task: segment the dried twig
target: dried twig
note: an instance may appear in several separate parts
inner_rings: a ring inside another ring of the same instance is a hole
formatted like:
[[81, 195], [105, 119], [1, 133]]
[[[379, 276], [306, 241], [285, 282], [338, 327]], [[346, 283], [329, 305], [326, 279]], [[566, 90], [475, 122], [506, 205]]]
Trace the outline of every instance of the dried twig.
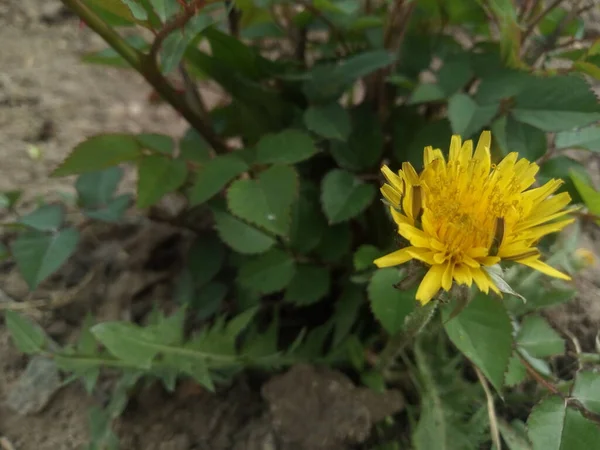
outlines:
[[495, 410], [494, 399], [493, 393], [491, 391], [488, 383], [486, 379], [477, 367], [473, 365], [479, 381], [483, 388], [487, 399], [487, 407], [490, 425], [490, 432], [493, 444], [495, 445], [496, 450], [501, 450], [501, 444], [498, 423], [497, 415]]
[[0, 446], [2, 449], [3, 450], [15, 450], [15, 448], [11, 442], [5, 437], [1, 437], [0, 440]]

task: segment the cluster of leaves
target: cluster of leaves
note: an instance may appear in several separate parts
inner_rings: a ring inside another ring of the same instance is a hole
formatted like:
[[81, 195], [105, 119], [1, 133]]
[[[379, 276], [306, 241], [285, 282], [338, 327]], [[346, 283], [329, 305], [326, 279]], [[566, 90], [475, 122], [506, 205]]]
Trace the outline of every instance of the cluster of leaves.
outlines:
[[[144, 325], [116, 322], [86, 325], [77, 347], [60, 349], [38, 329], [14, 314], [6, 315], [9, 327], [22, 351], [45, 354], [92, 389], [102, 366], [125, 370], [124, 393], [142, 374], [157, 377], [172, 389], [178, 376], [189, 376], [211, 389], [243, 368], [283, 366], [301, 360], [343, 365], [358, 373], [365, 384], [381, 390], [387, 381], [365, 357], [380, 348], [387, 338], [402, 332], [415, 307], [414, 290], [394, 289], [404, 274], [394, 268], [376, 270], [371, 261], [396, 246], [392, 224], [377, 197], [381, 161], [397, 166], [406, 161], [420, 168], [424, 145], [446, 148], [453, 132], [471, 139], [483, 129], [492, 129], [494, 159], [513, 151], [540, 164], [540, 181], [560, 177], [576, 202], [584, 202], [593, 218], [600, 215], [600, 194], [592, 187], [581, 162], [563, 153], [566, 148], [600, 152], [600, 106], [585, 77], [599, 78], [600, 42], [587, 43], [580, 9], [547, 8], [544, 2], [482, 1], [446, 2], [423, 0], [376, 5], [355, 0], [206, 2], [169, 0], [63, 0], [112, 46], [83, 58], [90, 63], [137, 70], [191, 125], [181, 139], [159, 134], [99, 134], [79, 143], [52, 175], [76, 175], [77, 206], [89, 220], [120, 222], [132, 204], [144, 211], [172, 194], [185, 200], [187, 207], [172, 223], [189, 226], [189, 217], [210, 216], [211, 229], [195, 229], [197, 236], [173, 295], [185, 306], [172, 316], [152, 315]], [[592, 421], [600, 400], [592, 388], [599, 378], [587, 370], [538, 405], [528, 421], [528, 437], [520, 425], [495, 416], [479, 386], [461, 374], [473, 363], [499, 394], [517, 389], [532, 375], [547, 383], [557, 382], [547, 359], [565, 352], [564, 340], [539, 314], [540, 309], [569, 301], [575, 292], [513, 268], [506, 278], [528, 303], [507, 295], [503, 302], [479, 296], [452, 320], [453, 303], [442, 308], [443, 331], [421, 340], [403, 356], [419, 395], [411, 416], [413, 445], [418, 449], [476, 448], [489, 440], [487, 430], [499, 430], [509, 449], [590, 448], [581, 442], [596, 442], [598, 430]], [[76, 250], [80, 233], [66, 222], [63, 205], [46, 204], [6, 225], [19, 233], [7, 248], [0, 248], [0, 258], [13, 258], [32, 290], [56, 271]], [[208, 111], [194, 83], [207, 79], [218, 85], [227, 101]], [[136, 194], [117, 194], [124, 165], [134, 166], [138, 173]], [[125, 407], [121, 399], [108, 413], [95, 411], [96, 423], [106, 424]], [[154, 42], [131, 30], [124, 39], [113, 31], [119, 27], [153, 29]], [[184, 334], [186, 317], [205, 323], [197, 336]], [[8, 209], [15, 210], [19, 194], [6, 192], [0, 199]], [[105, 426], [96, 425], [97, 440], [115, 441]], [[573, 247], [553, 251], [553, 258], [565, 264]], [[564, 42], [584, 42], [577, 50], [562, 46]], [[183, 93], [169, 83], [180, 75]], [[224, 303], [238, 315], [227, 320]], [[566, 63], [567, 68], [552, 69], [555, 60]], [[544, 433], [549, 425], [558, 436]], [[448, 339], [459, 352], [448, 350]]]

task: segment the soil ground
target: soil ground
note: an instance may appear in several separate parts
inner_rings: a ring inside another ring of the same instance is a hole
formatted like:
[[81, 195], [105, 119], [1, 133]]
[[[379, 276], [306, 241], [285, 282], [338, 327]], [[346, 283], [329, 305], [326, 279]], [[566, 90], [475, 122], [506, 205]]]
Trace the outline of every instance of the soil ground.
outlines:
[[[51, 179], [47, 176], [73, 146], [91, 134], [110, 131], [151, 132], [182, 136], [187, 124], [166, 105], [148, 105], [149, 87], [134, 73], [85, 65], [78, 60], [84, 52], [104, 48], [103, 42], [89, 30], [79, 28], [77, 19], [67, 14], [58, 0], [3, 0], [0, 7], [0, 191], [22, 188], [30, 201], [40, 192], [53, 197], [72, 190], [71, 179]], [[125, 450], [163, 450], [222, 449], [247, 450], [344, 449], [365, 439], [372, 423], [403, 407], [401, 397], [392, 395], [385, 401], [363, 390], [357, 389], [339, 373], [297, 367], [272, 379], [259, 390], [252, 382], [241, 380], [216, 396], [191, 385], [181, 385], [174, 396], [153, 385], [136, 394], [116, 428]], [[139, 224], [108, 228], [92, 227], [85, 234], [81, 252], [32, 297], [11, 265], [0, 266], [0, 302], [48, 300], [53, 308], [28, 310], [59, 343], [74, 340], [80, 321], [88, 310], [102, 319], [119, 319], [125, 314], [141, 314], [151, 301], [167, 301], [173, 273], [173, 252], [164, 252], [166, 247], [184, 248], [189, 237], [167, 226]], [[29, 359], [16, 350], [0, 324], [0, 450], [63, 450], [83, 448], [88, 439], [88, 408], [104, 401], [101, 394], [90, 398], [80, 384], [72, 384], [55, 392], [59, 379], [43, 378], [50, 391], [31, 396], [21, 384]], [[562, 332], [573, 332], [589, 352], [600, 323], [599, 270], [595, 266], [578, 279], [579, 296], [576, 302], [551, 312], [552, 320]], [[596, 239], [588, 236], [585, 245], [600, 254]], [[151, 255], [164, 263], [150, 269], [145, 264]], [[209, 103], [217, 99], [208, 91]], [[129, 256], [123, 260], [123, 248]]]

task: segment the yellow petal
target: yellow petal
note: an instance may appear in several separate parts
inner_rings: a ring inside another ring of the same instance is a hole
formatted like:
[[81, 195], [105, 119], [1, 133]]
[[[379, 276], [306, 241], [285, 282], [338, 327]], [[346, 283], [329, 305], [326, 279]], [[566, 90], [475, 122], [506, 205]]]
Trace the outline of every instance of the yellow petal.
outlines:
[[451, 290], [453, 277], [454, 268], [455, 264], [453, 262], [449, 262], [446, 266], [446, 270], [444, 272], [442, 279], [442, 288], [447, 291]]
[[432, 146], [426, 146], [424, 149], [423, 161], [425, 166], [429, 165], [435, 159]]
[[425, 262], [426, 264], [435, 265], [434, 258], [435, 253], [428, 249], [411, 246], [411, 247], [406, 248], [407, 252], [415, 259]]
[[535, 239], [536, 240], [544, 236], [561, 230], [568, 225], [575, 221], [574, 217], [570, 219], [568, 219], [544, 225], [529, 229], [522, 233], [523, 238]]
[[384, 184], [380, 189], [380, 191], [385, 199], [392, 205], [399, 208], [401, 203], [401, 196], [399, 192], [395, 188], [388, 184]]
[[427, 303], [436, 295], [440, 288], [442, 283], [442, 278], [446, 269], [446, 265], [434, 265], [429, 270], [420, 284], [416, 294], [416, 299], [420, 301], [423, 305]]
[[458, 264], [454, 267], [453, 276], [457, 283], [460, 284], [466, 285], [470, 287], [472, 284], [473, 279], [469, 267], [461, 264]]
[[542, 186], [534, 189], [529, 190], [523, 193], [524, 199], [532, 202], [537, 203], [543, 199], [544, 199], [553, 193], [563, 184], [562, 180], [553, 179], [550, 180]]
[[412, 257], [408, 251], [407, 252], [408, 248], [404, 248], [391, 253], [375, 260], [374, 263], [377, 267], [381, 268], [395, 266], [403, 264], [408, 261], [412, 259]]
[[471, 274], [475, 283], [479, 289], [481, 291], [486, 294], [489, 292], [490, 285], [490, 281], [487, 275], [483, 270], [479, 269], [480, 268], [476, 269], [470, 268]]
[[404, 183], [402, 178], [390, 170], [388, 166], [384, 165], [381, 169], [382, 173], [388, 182], [401, 194], [403, 193], [403, 185]]
[[468, 140], [463, 143], [463, 144], [460, 151], [459, 157], [459, 161], [462, 166], [467, 167], [473, 155], [473, 144], [472, 140]]
[[429, 245], [429, 236], [425, 233], [417, 228], [413, 226], [405, 224], [399, 224], [398, 229], [400, 234], [411, 242], [411, 244], [417, 247], [423, 247], [427, 248]]
[[411, 220], [401, 213], [399, 212], [395, 209], [391, 207], [390, 208], [390, 212], [395, 223], [399, 225], [400, 224], [407, 224], [412, 225], [413, 223]]
[[409, 184], [416, 186], [420, 184], [420, 182], [419, 175], [411, 164], [405, 161], [402, 165], [402, 172], [404, 176], [405, 181]]
[[462, 146], [462, 140], [460, 136], [458, 135], [452, 135], [451, 140], [449, 153], [449, 157], [448, 161], [457, 161], [459, 157], [460, 150]]
[[531, 258], [517, 261], [519, 263], [530, 267], [552, 277], [553, 277], [565, 280], [571, 280], [571, 277], [557, 270], [545, 263], [541, 261], [536, 257]]
[[481, 171], [486, 174], [490, 172], [489, 171], [491, 166], [491, 132], [486, 130], [482, 132], [478, 141], [475, 152], [474, 158], [477, 162], [479, 166]]
[[486, 257], [478, 258], [477, 261], [482, 265], [487, 266], [491, 266], [500, 262], [501, 258], [497, 256], [488, 256]]

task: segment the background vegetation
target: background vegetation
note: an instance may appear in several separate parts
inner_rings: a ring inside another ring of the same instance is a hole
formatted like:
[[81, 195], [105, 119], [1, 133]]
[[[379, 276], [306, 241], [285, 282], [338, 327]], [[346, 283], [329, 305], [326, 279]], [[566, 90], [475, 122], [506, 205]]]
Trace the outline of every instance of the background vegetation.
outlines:
[[[242, 369], [264, 374], [300, 363], [333, 366], [374, 390], [401, 389], [408, 401], [407, 410], [376, 425], [367, 448], [464, 449], [492, 448], [588, 450], [600, 441], [600, 385], [598, 348], [584, 352], [566, 341], [546, 320], [543, 309], [570, 301], [576, 293], [572, 286], [517, 267], [507, 268], [506, 281], [528, 301], [508, 295], [502, 300], [478, 295], [457, 317], [447, 321], [455, 306], [451, 301], [438, 312], [421, 310], [414, 302], [415, 289], [393, 288], [406, 274], [395, 268], [375, 270], [373, 259], [398, 247], [394, 226], [378, 197], [381, 163], [396, 167], [407, 160], [420, 169], [424, 145], [447, 149], [452, 132], [470, 139], [491, 128], [495, 160], [512, 151], [541, 165], [539, 181], [560, 177], [576, 203], [584, 204], [581, 221], [598, 220], [600, 200], [585, 169], [586, 154], [600, 151], [600, 106], [590, 84], [600, 78], [600, 41], [585, 28], [584, 16], [593, 3], [495, 0], [450, 2], [427, 0], [384, 2], [348, 0], [286, 1], [62, 0], [92, 29], [106, 40], [110, 48], [84, 57], [85, 62], [136, 70], [191, 126], [183, 137], [154, 134], [100, 134], [79, 143], [52, 176], [76, 175], [76, 207], [86, 221], [121, 222], [140, 215], [192, 231], [193, 241], [172, 292], [173, 304], [157, 306], [138, 320], [99, 322], [89, 315], [74, 346], [55, 342], [29, 318], [7, 310], [5, 320], [20, 351], [45, 356], [93, 393], [101, 371], [115, 368], [121, 377], [106, 408], [92, 411], [92, 448], [118, 448], [111, 424], [125, 409], [129, 393], [139, 383], [158, 378], [171, 391], [182, 378], [191, 378], [210, 391], [228, 384]], [[56, 272], [77, 251], [83, 225], [66, 214], [69, 205], [41, 202], [34, 211], [19, 212], [19, 192], [7, 192], [0, 199], [15, 215], [4, 226], [9, 242], [0, 253], [14, 261], [32, 291]], [[585, 263], [577, 254], [579, 223], [562, 236], [543, 243], [550, 262], [575, 275]], [[227, 102], [209, 111], [198, 88], [210, 83], [226, 93]], [[137, 192], [124, 193], [117, 190], [126, 166], [137, 168]], [[168, 217], [157, 218], [152, 209], [166, 198], [184, 205]], [[394, 359], [385, 358], [388, 342], [400, 339], [408, 343]], [[412, 318], [425, 312], [436, 315], [424, 331], [414, 327]]]

